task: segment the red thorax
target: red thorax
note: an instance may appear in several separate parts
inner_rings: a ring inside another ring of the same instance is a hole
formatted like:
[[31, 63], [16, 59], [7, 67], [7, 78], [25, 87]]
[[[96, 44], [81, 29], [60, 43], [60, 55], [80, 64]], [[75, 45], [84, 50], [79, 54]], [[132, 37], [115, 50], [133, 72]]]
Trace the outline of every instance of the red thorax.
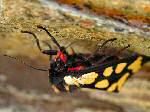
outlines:
[[56, 55], [55, 62], [59, 57], [65, 64], [67, 61], [67, 57], [64, 55], [66, 54], [64, 54], [60, 51], [58, 51], [57, 56]]
[[[65, 63], [67, 63], [67, 56], [63, 53], [60, 51], [59, 50], [55, 59], [55, 61], [59, 58]], [[83, 70], [84, 68], [84, 66], [78, 66], [76, 67], [68, 68], [68, 71], [74, 71]]]

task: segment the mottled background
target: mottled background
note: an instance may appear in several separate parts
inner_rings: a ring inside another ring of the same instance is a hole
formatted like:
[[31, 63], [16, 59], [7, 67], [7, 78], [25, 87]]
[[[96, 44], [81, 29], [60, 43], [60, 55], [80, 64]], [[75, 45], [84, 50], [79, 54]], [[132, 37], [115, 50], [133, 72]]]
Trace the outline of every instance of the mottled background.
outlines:
[[[48, 73], [30, 69], [15, 60], [3, 56], [4, 53], [22, 59], [26, 62], [34, 66], [45, 68], [49, 68], [48, 57], [40, 53], [31, 35], [19, 33], [22, 30], [27, 30], [35, 33], [41, 41], [46, 41], [52, 44], [52, 42], [44, 32], [37, 29], [36, 26], [39, 25], [45, 26], [57, 39], [61, 45], [67, 45], [71, 42], [78, 41], [72, 45], [76, 52], [91, 53], [97, 46], [102, 44], [106, 40], [112, 38], [117, 38], [117, 41], [116, 41], [105, 48], [113, 48], [120, 49], [130, 44], [131, 46], [128, 50], [149, 56], [150, 56], [150, 0], [74, 0], [59, 0], [55, 1], [45, 0], [0, 0], [0, 74], [0, 112], [150, 112], [150, 64], [145, 65], [141, 71], [136, 74], [125, 84], [120, 93], [114, 94], [107, 93], [103, 91], [93, 90], [79, 90], [73, 93], [69, 93], [55, 94], [52, 90], [50, 85], [48, 82]], [[43, 43], [42, 47], [47, 50], [47, 48]], [[56, 45], [52, 47], [56, 50]]]

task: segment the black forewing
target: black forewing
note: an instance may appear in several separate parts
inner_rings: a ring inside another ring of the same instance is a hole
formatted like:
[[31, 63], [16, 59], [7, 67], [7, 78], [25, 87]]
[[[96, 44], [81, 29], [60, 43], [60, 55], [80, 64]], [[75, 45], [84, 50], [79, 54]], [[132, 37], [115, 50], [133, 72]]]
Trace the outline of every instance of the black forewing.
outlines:
[[106, 68], [111, 66], [114, 67], [118, 65], [119, 63], [123, 63], [124, 62], [130, 64], [139, 56], [135, 55], [137, 56], [130, 56], [132, 57], [122, 59], [117, 61], [112, 61], [104, 64], [98, 65], [100, 66], [95, 66], [87, 67], [86, 69], [77, 71], [69, 72], [65, 73], [66, 77], [67, 76], [69, 75], [70, 77], [70, 75], [75, 77], [79, 77], [84, 74], [92, 72], [98, 72], [99, 74], [99, 71], [102, 75], [103, 72], [102, 71]]
[[[90, 84], [80, 85], [80, 87], [87, 88], [92, 88], [97, 89], [106, 90], [111, 87], [114, 83], [116, 83], [122, 78], [122, 81], [126, 80], [124, 79], [123, 78], [126, 77], [125, 74], [127, 75], [128, 73], [129, 77], [128, 75], [127, 79], [133, 74], [132, 70], [129, 70], [128, 67], [130, 65], [139, 57], [142, 57], [143, 58], [141, 64], [142, 65], [146, 62], [150, 60], [150, 57], [148, 57], [141, 55], [133, 55], [133, 56], [126, 58], [116, 61], [112, 61], [105, 64], [101, 64], [100, 66], [92, 66], [87, 68], [83, 70], [76, 71], [70, 72], [65, 73], [65, 76], [70, 76], [78, 78], [83, 76], [82, 75], [89, 73], [94, 72], [98, 73], [98, 77], [96, 79], [94, 83]], [[99, 88], [95, 87], [96, 84], [101, 81], [105, 81], [103, 80], [108, 80], [109, 84], [110, 85], [104, 88]], [[117, 74], [116, 75], [115, 70], [118, 64], [120, 64], [121, 63], [125, 63], [127, 64], [125, 68], [123, 69], [121, 73]], [[112, 67], [113, 69], [113, 71], [111, 75], [107, 77], [103, 74], [105, 69], [109, 67]], [[116, 91], [118, 90], [116, 86], [116, 89], [112, 91]], [[119, 83], [123, 84], [122, 83], [121, 80]], [[119, 84], [118, 86], [120, 86]]]

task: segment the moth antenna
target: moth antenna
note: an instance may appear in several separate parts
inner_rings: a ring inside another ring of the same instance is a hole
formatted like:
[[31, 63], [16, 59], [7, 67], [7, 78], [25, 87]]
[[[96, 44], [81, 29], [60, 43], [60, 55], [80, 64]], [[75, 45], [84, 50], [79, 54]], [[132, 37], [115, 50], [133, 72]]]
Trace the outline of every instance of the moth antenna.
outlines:
[[58, 46], [59, 49], [62, 50], [62, 48], [55, 38], [53, 38], [55, 37], [51, 35], [49, 31], [45, 28], [41, 26], [37, 26], [37, 28], [44, 30], [50, 37], [54, 43]]
[[43, 51], [40, 45], [39, 40], [35, 34], [29, 31], [21, 31], [21, 33], [27, 33], [33, 35], [34, 39], [35, 38], [37, 45], [37, 46], [41, 52]]
[[18, 58], [4, 54], [3, 56], [7, 56], [6, 57], [14, 59], [26, 66], [33, 69], [41, 71], [49, 71], [49, 69], [45, 69], [34, 67], [28, 64], [22, 60]]

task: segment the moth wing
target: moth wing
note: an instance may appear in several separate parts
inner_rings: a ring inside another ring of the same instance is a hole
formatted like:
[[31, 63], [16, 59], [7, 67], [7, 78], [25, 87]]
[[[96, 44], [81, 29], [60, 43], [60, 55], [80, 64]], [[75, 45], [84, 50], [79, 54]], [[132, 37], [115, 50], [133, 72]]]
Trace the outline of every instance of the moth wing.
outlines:
[[73, 72], [69, 72], [64, 78], [66, 84], [76, 86], [83, 88], [90, 88], [94, 89], [105, 90], [109, 92], [118, 92], [122, 87], [129, 77], [140, 70], [142, 66], [145, 62], [150, 61], [150, 57], [148, 57], [140, 55], [134, 55], [134, 56], [113, 62], [109, 63], [94, 67], [90, 67], [84, 70], [77, 71]]

